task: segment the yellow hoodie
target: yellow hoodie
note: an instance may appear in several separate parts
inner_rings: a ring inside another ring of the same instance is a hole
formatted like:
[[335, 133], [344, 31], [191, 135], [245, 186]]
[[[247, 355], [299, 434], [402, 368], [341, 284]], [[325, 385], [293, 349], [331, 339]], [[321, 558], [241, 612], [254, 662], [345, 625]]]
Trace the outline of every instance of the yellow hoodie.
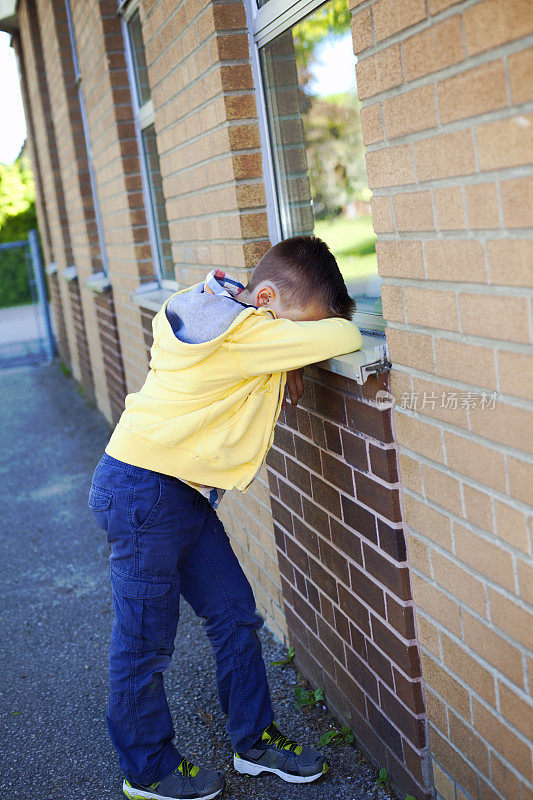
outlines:
[[360, 332], [352, 322], [339, 318], [298, 322], [276, 317], [273, 311], [252, 306], [245, 307], [222, 334], [208, 341], [190, 344], [177, 339], [164, 311], [171, 298], [195, 288], [190, 286], [167, 299], [153, 321], [154, 340], [151, 351], [150, 370], [142, 388], [126, 397], [125, 408], [105, 450], [109, 455], [125, 462], [199, 484], [246, 491], [260, 468], [271, 445], [285, 390], [286, 372], [325, 359], [359, 349], [363, 343]]

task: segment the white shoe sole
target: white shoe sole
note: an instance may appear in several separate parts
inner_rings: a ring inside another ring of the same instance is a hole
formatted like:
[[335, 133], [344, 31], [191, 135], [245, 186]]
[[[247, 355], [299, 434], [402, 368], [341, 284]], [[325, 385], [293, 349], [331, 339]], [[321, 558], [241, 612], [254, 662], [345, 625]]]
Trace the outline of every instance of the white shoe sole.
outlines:
[[309, 783], [316, 780], [324, 774], [322, 771], [315, 775], [307, 776], [298, 776], [287, 773], [277, 769], [259, 765], [242, 758], [234, 756], [234, 766], [237, 772], [247, 775], [256, 776], [263, 772], [269, 772], [275, 774], [285, 781], [291, 783]]
[[[128, 786], [124, 780], [122, 788], [125, 795], [131, 800], [183, 800], [182, 798], [172, 797], [158, 794], [152, 791], [141, 790]], [[223, 790], [222, 788], [212, 793], [204, 796], [201, 800], [211, 800], [221, 794]]]

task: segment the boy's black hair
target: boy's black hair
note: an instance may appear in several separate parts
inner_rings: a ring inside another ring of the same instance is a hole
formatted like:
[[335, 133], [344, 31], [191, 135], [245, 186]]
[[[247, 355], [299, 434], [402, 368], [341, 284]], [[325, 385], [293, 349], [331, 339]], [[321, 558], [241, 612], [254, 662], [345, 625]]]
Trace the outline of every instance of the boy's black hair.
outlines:
[[262, 258], [253, 272], [246, 289], [252, 292], [263, 280], [273, 280], [280, 291], [282, 302], [286, 305], [304, 306], [312, 302], [318, 302], [332, 315], [350, 320], [356, 306], [355, 302], [349, 295], [335, 258], [324, 241], [317, 237], [309, 235], [302, 235], [286, 239], [273, 246]]

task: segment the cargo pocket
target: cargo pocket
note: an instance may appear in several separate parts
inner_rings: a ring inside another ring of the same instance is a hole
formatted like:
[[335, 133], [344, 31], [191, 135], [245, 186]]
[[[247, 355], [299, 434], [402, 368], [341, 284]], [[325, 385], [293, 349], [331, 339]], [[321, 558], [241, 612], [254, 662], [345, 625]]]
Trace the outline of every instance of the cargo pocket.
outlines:
[[93, 484], [91, 487], [88, 500], [88, 504], [98, 525], [104, 530], [107, 530], [108, 522], [108, 512], [112, 501], [113, 495], [111, 491], [100, 487], [98, 487]]
[[120, 575], [111, 567], [111, 580], [115, 618], [114, 626], [116, 635], [131, 651], [139, 651], [163, 648], [169, 645], [171, 589], [172, 580], [152, 582], [145, 578], [137, 578]]

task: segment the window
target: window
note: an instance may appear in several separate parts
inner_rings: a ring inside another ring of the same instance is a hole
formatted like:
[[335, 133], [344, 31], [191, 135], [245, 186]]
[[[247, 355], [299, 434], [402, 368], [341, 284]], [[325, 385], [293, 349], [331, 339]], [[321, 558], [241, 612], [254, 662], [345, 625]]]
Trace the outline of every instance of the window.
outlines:
[[126, 6], [123, 18], [123, 25], [126, 47], [126, 54], [132, 94], [132, 100], [135, 119], [147, 220], [155, 270], [157, 281], [162, 284], [168, 280], [174, 282], [175, 278], [168, 224], [164, 199], [154, 124], [154, 115], [150, 92], [138, 6], [138, 2], [134, 2]]
[[314, 234], [326, 241], [336, 258], [350, 293], [357, 301], [357, 323], [366, 328], [383, 328], [379, 279], [375, 250], [375, 237], [370, 212], [370, 202], [360, 124], [360, 105], [357, 95], [355, 69], [348, 0], [329, 0], [325, 3], [314, 0], [250, 0], [253, 37], [258, 49], [254, 52], [256, 76], [262, 96], [259, 101], [264, 119], [263, 131], [270, 174], [264, 176], [270, 181], [269, 214], [274, 220], [270, 227], [271, 238], [277, 240], [300, 234]]

